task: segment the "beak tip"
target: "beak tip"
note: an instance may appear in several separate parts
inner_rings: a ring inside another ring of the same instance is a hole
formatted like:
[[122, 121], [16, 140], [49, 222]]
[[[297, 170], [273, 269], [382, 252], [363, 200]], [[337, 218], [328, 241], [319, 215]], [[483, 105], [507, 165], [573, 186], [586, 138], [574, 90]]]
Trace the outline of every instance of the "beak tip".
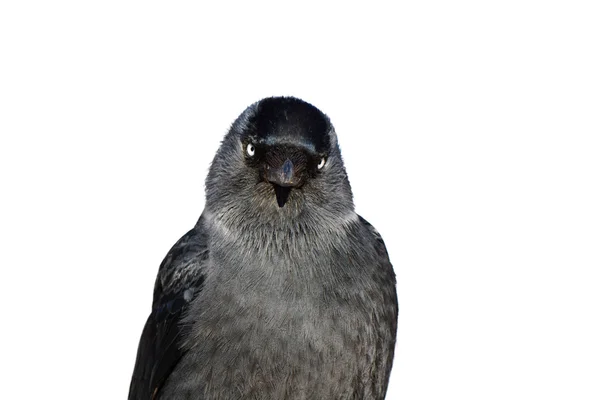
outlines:
[[275, 184], [273, 184], [274, 189], [278, 206], [281, 208], [284, 206], [287, 201], [290, 194], [292, 188], [288, 186], [289, 187], [282, 186]]

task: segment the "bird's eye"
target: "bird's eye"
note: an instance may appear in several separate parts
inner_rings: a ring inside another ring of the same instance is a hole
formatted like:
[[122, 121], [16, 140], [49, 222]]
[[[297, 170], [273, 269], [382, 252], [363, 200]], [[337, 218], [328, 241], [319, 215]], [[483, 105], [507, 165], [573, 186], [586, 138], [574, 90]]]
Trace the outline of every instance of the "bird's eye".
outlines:
[[248, 155], [252, 157], [255, 153], [255, 148], [253, 144], [251, 143], [249, 143], [246, 148], [246, 151]]
[[324, 157], [320, 160], [320, 161], [317, 167], [319, 170], [322, 169], [325, 164], [326, 160]]

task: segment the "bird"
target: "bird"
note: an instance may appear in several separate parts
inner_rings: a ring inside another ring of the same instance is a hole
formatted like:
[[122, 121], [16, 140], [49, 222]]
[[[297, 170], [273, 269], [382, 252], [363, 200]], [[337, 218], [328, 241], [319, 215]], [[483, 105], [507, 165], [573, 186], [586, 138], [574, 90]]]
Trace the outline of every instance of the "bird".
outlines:
[[265, 97], [245, 109], [228, 130], [210, 166], [205, 183], [206, 199], [204, 209], [194, 227], [175, 243], [160, 265], [155, 283], [152, 307], [140, 339], [129, 391], [129, 400], [168, 399], [290, 399], [385, 399], [392, 366], [396, 340], [398, 309], [395, 274], [385, 245], [379, 232], [355, 211], [352, 192], [341, 154], [336, 132], [328, 116], [311, 104], [295, 97]]

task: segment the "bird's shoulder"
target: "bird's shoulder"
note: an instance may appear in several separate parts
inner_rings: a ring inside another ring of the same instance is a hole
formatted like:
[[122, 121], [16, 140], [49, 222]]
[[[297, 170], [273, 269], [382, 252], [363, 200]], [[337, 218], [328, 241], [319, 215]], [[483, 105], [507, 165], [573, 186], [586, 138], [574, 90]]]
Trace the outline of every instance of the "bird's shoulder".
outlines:
[[360, 225], [367, 234], [368, 236], [368, 240], [372, 241], [373, 244], [378, 254], [383, 258], [389, 262], [389, 257], [386, 246], [382, 237], [378, 230], [364, 218], [358, 214], [358, 221]]
[[188, 291], [200, 289], [204, 277], [204, 267], [209, 257], [208, 244], [208, 232], [204, 223], [204, 217], [201, 217], [196, 226], [179, 239], [172, 247], [165, 257], [160, 265], [155, 284], [153, 308], [156, 308], [168, 302], [171, 297], [184, 296], [188, 297], [192, 294]]

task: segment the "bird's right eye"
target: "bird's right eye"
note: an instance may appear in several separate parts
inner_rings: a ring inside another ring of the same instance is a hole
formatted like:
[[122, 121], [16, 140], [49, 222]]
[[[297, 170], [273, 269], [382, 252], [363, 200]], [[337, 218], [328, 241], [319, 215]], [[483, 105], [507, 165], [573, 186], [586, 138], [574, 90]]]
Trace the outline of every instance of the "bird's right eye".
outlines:
[[255, 148], [253, 144], [251, 143], [249, 143], [246, 148], [246, 152], [251, 158], [255, 153]]

